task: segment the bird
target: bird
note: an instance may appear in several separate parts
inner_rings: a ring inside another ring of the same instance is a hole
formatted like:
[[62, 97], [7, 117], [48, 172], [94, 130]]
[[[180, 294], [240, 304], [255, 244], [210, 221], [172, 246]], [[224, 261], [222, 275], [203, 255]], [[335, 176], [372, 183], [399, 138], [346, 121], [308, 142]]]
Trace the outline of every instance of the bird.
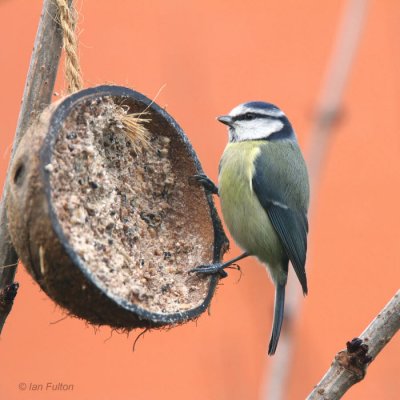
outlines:
[[208, 192], [219, 196], [224, 221], [235, 242], [245, 251], [241, 255], [225, 262], [199, 266], [189, 271], [199, 274], [218, 274], [222, 277], [227, 276], [225, 269], [245, 257], [254, 256], [266, 266], [275, 287], [274, 312], [271, 336], [268, 349], [269, 356], [275, 354], [281, 330], [284, 314], [285, 290], [290, 262], [299, 281], [304, 295], [308, 293], [307, 279], [305, 270], [307, 247], [309, 198], [310, 194], [308, 172], [292, 125], [283, 111], [273, 104], [260, 101], [253, 101], [237, 105], [229, 114], [216, 118], [223, 124], [227, 125], [229, 139], [219, 163], [218, 186], [205, 174], [195, 175], [196, 180]]

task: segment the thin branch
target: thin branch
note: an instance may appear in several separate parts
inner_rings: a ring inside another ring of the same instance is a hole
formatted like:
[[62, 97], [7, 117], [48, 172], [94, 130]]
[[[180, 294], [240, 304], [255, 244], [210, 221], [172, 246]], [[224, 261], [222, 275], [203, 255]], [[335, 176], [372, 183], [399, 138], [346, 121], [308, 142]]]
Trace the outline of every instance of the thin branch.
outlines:
[[[26, 132], [33, 118], [40, 114], [46, 106], [50, 104], [52, 96], [62, 48], [62, 35], [58, 23], [58, 9], [54, 0], [44, 0], [39, 24], [24, 91], [22, 104], [20, 112], [11, 156], [12, 161], [19, 142]], [[16, 267], [1, 268], [18, 263], [18, 257], [12, 244], [8, 230], [8, 222], [5, 203], [9, 174], [9, 169], [8, 171], [0, 204], [0, 291], [8, 294], [13, 293], [15, 297], [18, 286], [14, 281]], [[6, 318], [12, 307], [10, 296], [6, 297], [9, 302], [7, 307], [0, 308], [0, 334], [3, 328]]]
[[311, 184], [311, 188], [315, 187], [319, 180], [320, 174], [323, 169], [323, 165], [330, 142], [331, 134], [336, 125], [340, 120], [343, 112], [342, 105], [343, 96], [349, 77], [353, 63], [354, 57], [360, 42], [363, 27], [366, 19], [369, 0], [349, 0], [344, 13], [344, 17], [339, 28], [336, 41], [331, 58], [317, 108], [316, 118], [311, 134], [311, 147], [309, 151], [308, 163], [310, 172]]
[[[338, 30], [336, 41], [327, 70], [325, 81], [316, 108], [315, 118], [311, 130], [311, 141], [307, 161], [310, 177], [310, 185], [315, 196], [317, 186], [329, 146], [332, 132], [340, 118], [342, 109], [342, 101], [344, 90], [348, 81], [355, 53], [359, 44], [363, 27], [367, 13], [368, 0], [349, 0]], [[264, 398], [268, 399], [272, 398], [278, 400], [285, 398], [285, 392], [288, 386], [287, 381], [290, 374], [290, 366], [292, 354], [293, 330], [293, 321], [296, 317], [301, 303], [301, 296], [297, 280], [294, 276], [289, 274], [285, 310], [285, 318], [284, 327], [277, 352], [271, 361]]]
[[391, 300], [370, 324], [360, 336], [360, 339], [357, 338], [347, 343], [347, 350], [340, 351], [336, 356], [329, 370], [307, 398], [307, 400], [336, 400], [341, 398], [351, 386], [361, 381], [365, 376], [367, 368], [371, 363], [397, 332], [400, 328], [400, 289]]

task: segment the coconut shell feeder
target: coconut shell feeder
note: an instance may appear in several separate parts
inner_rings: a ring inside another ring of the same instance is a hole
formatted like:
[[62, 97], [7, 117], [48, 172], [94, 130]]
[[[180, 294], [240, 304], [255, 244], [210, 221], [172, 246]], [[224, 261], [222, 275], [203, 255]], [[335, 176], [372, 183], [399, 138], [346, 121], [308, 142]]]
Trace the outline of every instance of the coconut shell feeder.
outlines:
[[[120, 328], [153, 327], [181, 323], [197, 317], [208, 307], [218, 282], [218, 276], [204, 276], [187, 273], [193, 267], [220, 261], [227, 247], [227, 242], [211, 198], [201, 186], [192, 183], [191, 177], [202, 172], [202, 168], [184, 132], [168, 113], [142, 94], [121, 86], [100, 86], [77, 92], [49, 106], [31, 126], [19, 145], [12, 164], [7, 201], [10, 234], [18, 254], [28, 271], [48, 296], [72, 314], [92, 323]], [[123, 109], [127, 114], [144, 115], [149, 136], [143, 146], [138, 145], [125, 134], [116, 112], [116, 106]]]

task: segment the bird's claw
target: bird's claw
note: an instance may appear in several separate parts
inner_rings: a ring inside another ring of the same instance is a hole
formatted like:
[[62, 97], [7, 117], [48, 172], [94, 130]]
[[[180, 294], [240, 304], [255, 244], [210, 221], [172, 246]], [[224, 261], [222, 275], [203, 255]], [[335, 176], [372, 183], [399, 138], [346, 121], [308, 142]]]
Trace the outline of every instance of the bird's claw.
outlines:
[[214, 194], [218, 194], [218, 188], [212, 180], [204, 174], [197, 174], [192, 176], [192, 178], [195, 182], [199, 184], [208, 192]]
[[234, 270], [236, 270], [240, 272], [242, 272], [241, 269], [241, 267], [237, 264], [233, 264], [231, 265], [230, 265], [224, 268], [236, 269]]
[[197, 267], [190, 270], [189, 269], [189, 273], [195, 273], [199, 275], [199, 274], [210, 275], [219, 274], [221, 279], [227, 277], [228, 275], [226, 271], [224, 270], [224, 266], [220, 263], [214, 263], [216, 264], [206, 265], [201, 265]]

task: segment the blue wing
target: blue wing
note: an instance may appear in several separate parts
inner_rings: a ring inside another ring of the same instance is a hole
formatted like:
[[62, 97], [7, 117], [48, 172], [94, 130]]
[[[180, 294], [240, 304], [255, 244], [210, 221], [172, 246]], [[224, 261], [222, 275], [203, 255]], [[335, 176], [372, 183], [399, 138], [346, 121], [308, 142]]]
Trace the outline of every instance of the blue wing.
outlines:
[[[308, 196], [308, 180], [304, 162], [300, 154], [300, 160], [303, 164], [300, 165], [300, 171], [295, 169], [290, 165], [285, 166], [286, 160], [280, 160], [280, 165], [284, 167], [277, 170], [277, 163], [276, 156], [271, 155], [271, 157], [266, 157], [258, 156], [254, 163], [255, 169], [252, 181], [253, 189], [260, 203], [267, 213], [273, 226], [277, 233], [282, 243], [285, 253], [291, 262], [302, 287], [304, 295], [308, 293], [307, 282], [305, 269], [307, 246], [308, 222], [307, 218]], [[299, 152], [299, 148], [294, 150]], [[301, 181], [305, 178], [305, 182]]]

